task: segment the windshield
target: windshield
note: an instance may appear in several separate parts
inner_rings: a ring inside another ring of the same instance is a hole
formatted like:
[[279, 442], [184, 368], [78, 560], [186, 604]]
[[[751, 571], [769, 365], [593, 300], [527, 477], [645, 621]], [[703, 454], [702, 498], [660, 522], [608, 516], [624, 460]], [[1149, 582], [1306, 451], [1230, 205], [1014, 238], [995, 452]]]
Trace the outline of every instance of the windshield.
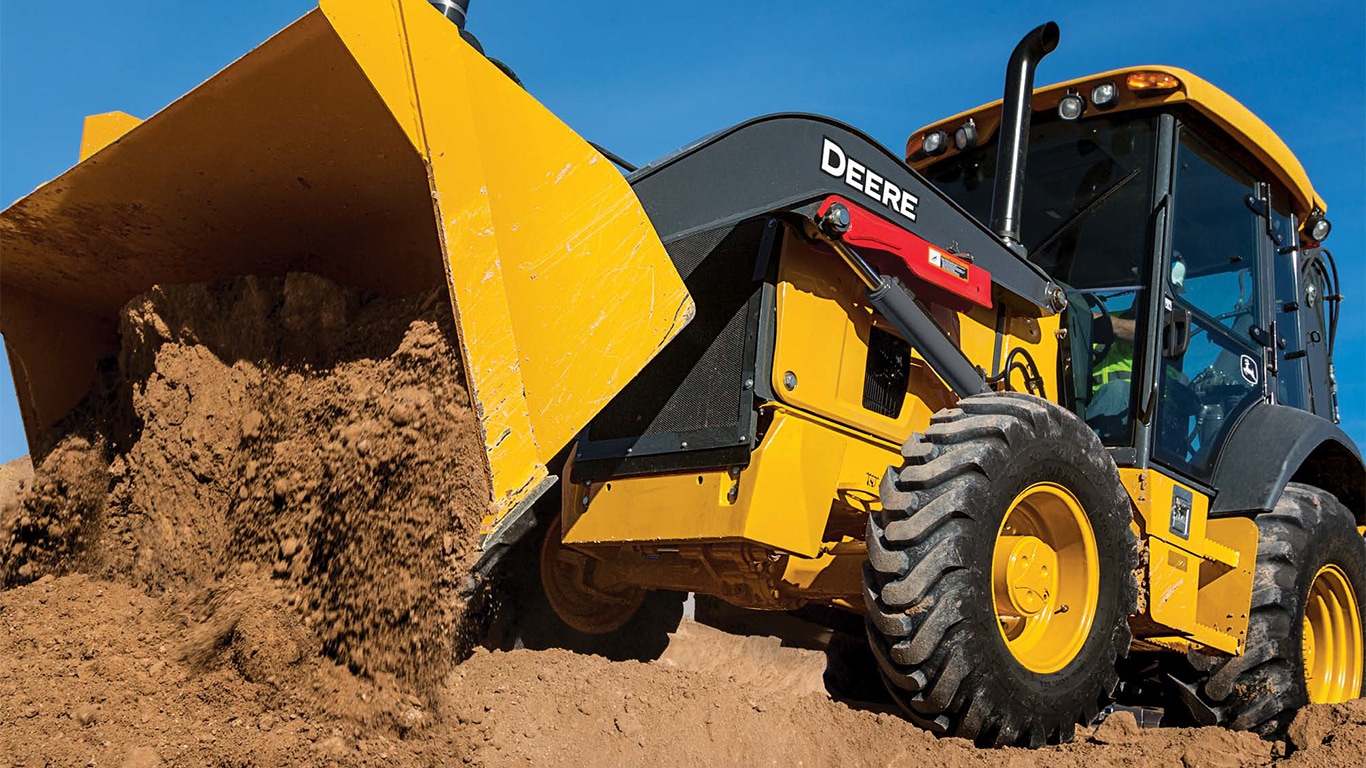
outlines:
[[[1147, 237], [1152, 192], [1156, 125], [1155, 117], [1096, 116], [1070, 122], [1037, 114], [1030, 130], [1021, 227], [1022, 239], [1029, 252], [1029, 259], [1057, 279], [1079, 289], [1109, 288], [1146, 283], [1143, 268], [1149, 251]], [[926, 174], [932, 183], [983, 223], [990, 221], [997, 150], [994, 141], [947, 159], [929, 168]]]
[[[1107, 446], [1131, 444], [1136, 391], [1132, 384], [1144, 341], [1135, 334], [1144, 321], [1150, 244], [1148, 235], [1154, 185], [1156, 117], [1097, 116], [1071, 122], [1039, 114], [1030, 129], [1020, 232], [1030, 260], [1055, 279], [1080, 291], [1076, 312], [1089, 311], [1094, 319], [1091, 349], [1074, 348], [1069, 360], [1082, 384], [1072, 387], [1071, 399]], [[997, 150], [994, 142], [936, 163], [926, 174], [932, 183], [984, 224], [990, 220]]]

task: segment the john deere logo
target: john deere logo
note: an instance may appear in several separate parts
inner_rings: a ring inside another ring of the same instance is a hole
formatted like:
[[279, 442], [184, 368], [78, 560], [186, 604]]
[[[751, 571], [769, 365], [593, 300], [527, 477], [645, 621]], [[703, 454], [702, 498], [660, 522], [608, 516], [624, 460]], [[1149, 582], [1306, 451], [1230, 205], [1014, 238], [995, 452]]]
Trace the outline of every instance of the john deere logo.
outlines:
[[1250, 384], [1255, 386], [1258, 382], [1258, 373], [1256, 361], [1250, 356], [1242, 354], [1240, 362], [1240, 368], [1242, 377]]
[[820, 169], [833, 177], [842, 179], [845, 184], [873, 201], [907, 218], [912, 222], [916, 221], [917, 197], [894, 183], [856, 159], [848, 155], [843, 148], [828, 138], [824, 138]]

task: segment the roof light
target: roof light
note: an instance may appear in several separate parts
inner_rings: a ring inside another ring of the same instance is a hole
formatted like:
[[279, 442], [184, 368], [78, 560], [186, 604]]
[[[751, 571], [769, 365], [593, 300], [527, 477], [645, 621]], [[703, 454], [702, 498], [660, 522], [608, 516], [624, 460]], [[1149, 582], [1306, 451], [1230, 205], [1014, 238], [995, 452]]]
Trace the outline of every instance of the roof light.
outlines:
[[1058, 110], [1059, 117], [1064, 120], [1071, 121], [1078, 119], [1084, 112], [1086, 108], [1086, 102], [1080, 95], [1073, 90], [1069, 90], [1059, 101]]
[[1312, 240], [1315, 244], [1320, 243], [1328, 237], [1331, 231], [1331, 223], [1325, 217], [1323, 212], [1316, 210], [1309, 215], [1304, 224], [1302, 230], [1308, 239]]
[[1118, 90], [1116, 84], [1112, 81], [1107, 81], [1096, 85], [1091, 91], [1090, 96], [1091, 103], [1101, 110], [1108, 109], [1115, 106], [1118, 102]]
[[924, 154], [928, 156], [936, 156], [942, 154], [948, 148], [948, 136], [946, 132], [942, 130], [935, 130], [929, 132], [924, 135], [921, 148]]
[[1127, 87], [1139, 95], [1156, 95], [1173, 91], [1181, 87], [1181, 81], [1169, 73], [1150, 71], [1140, 71], [1130, 73], [1126, 80]]
[[974, 120], [970, 118], [955, 131], [953, 137], [953, 142], [956, 149], [962, 151], [976, 146], [978, 142], [978, 132]]

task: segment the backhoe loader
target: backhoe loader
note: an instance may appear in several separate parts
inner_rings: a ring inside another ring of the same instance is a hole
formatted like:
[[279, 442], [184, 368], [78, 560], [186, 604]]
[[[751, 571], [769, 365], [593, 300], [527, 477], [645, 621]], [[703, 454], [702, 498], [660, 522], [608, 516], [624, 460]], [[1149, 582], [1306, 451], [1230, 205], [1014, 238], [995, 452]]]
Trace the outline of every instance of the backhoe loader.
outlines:
[[1009, 55], [1003, 99], [913, 132], [902, 156], [832, 118], [774, 114], [731, 126], [642, 168], [623, 170], [547, 112], [464, 28], [465, 1], [322, 0], [321, 6], [144, 123], [119, 113], [88, 118], [80, 164], [0, 214], [4, 264], [1, 322], [33, 450], [88, 388], [99, 360], [117, 350], [117, 308], [150, 285], [302, 270], [392, 296], [447, 282], [490, 478], [480, 577], [519, 570], [535, 577], [520, 606], [603, 653], [668, 631], [681, 591], [711, 595], [747, 609], [817, 609], [854, 620], [866, 632], [883, 684], [914, 723], [989, 746], [1065, 742], [1117, 697], [1164, 706], [1168, 719], [1281, 734], [1298, 706], [1361, 696], [1366, 585], [1366, 475], [1358, 446], [1339, 428], [1332, 354], [1340, 298], [1325, 206], [1287, 145], [1245, 107], [1192, 73], [1162, 65], [1124, 68], [1034, 89], [1035, 67], [1060, 41], [1052, 22], [1029, 32]]

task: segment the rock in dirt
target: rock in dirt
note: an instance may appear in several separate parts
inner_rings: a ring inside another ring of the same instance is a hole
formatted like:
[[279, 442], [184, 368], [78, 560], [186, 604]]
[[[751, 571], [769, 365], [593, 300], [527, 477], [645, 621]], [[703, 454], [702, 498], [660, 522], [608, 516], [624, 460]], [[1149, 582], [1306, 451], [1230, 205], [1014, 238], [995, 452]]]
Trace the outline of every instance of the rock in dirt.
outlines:
[[1105, 719], [1096, 729], [1091, 737], [1096, 743], [1115, 745], [1132, 743], [1140, 739], [1141, 730], [1133, 714], [1126, 711], [1116, 711], [1108, 715]]
[[1325, 706], [1310, 706], [1303, 709], [1296, 715], [1287, 731], [1287, 736], [1291, 747], [1296, 750], [1305, 750], [1320, 746], [1335, 726], [1332, 708]]

